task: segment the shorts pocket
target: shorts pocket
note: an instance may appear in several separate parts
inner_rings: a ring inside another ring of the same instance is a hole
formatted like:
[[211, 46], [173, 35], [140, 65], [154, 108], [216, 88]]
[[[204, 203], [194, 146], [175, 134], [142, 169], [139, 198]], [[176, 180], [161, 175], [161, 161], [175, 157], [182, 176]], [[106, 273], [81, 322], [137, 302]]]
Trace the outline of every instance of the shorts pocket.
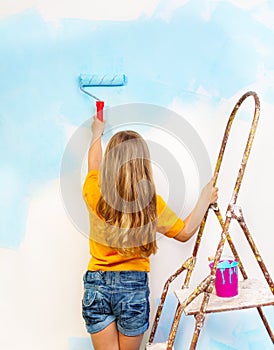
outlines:
[[104, 309], [102, 299], [99, 292], [91, 289], [86, 289], [84, 293], [83, 299], [82, 301], [83, 315], [84, 317], [88, 317], [92, 319], [97, 319], [99, 314], [100, 315], [104, 314]]
[[90, 307], [94, 301], [96, 296], [96, 291], [93, 291], [89, 289], [86, 289], [84, 293], [83, 302], [83, 306], [88, 307]]
[[123, 302], [121, 306], [122, 307], [122, 311], [120, 319], [120, 323], [124, 330], [134, 330], [143, 327], [147, 322], [148, 324], [149, 314], [149, 303], [147, 299], [143, 297], [139, 300], [135, 297], [132, 301], [128, 302]]

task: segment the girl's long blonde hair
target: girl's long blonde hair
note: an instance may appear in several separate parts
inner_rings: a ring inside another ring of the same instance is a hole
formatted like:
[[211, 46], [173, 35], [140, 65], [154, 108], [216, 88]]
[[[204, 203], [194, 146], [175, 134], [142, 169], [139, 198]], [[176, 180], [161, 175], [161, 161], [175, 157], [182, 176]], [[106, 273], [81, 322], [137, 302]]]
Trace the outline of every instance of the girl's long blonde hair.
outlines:
[[101, 195], [96, 207], [97, 215], [105, 221], [105, 238], [108, 245], [112, 247], [122, 255], [129, 256], [138, 256], [147, 257], [157, 251], [156, 238], [157, 215], [156, 208], [156, 196], [155, 185], [153, 179], [150, 156], [147, 144], [139, 134], [133, 131], [121, 131], [114, 135], [109, 142], [106, 149], [101, 168], [100, 177]]

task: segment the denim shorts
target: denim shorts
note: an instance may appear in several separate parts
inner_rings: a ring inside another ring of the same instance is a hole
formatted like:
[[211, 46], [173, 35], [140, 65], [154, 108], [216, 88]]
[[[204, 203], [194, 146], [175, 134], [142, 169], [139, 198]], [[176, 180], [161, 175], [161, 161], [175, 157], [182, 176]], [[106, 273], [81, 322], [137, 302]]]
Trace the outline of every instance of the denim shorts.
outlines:
[[82, 302], [82, 314], [85, 321], [88, 333], [95, 333], [102, 330], [113, 322], [116, 322], [118, 331], [127, 336], [136, 336], [142, 334], [148, 329], [149, 323], [149, 297], [148, 276], [147, 272], [137, 271], [87, 271], [84, 276], [84, 286], [85, 290]]

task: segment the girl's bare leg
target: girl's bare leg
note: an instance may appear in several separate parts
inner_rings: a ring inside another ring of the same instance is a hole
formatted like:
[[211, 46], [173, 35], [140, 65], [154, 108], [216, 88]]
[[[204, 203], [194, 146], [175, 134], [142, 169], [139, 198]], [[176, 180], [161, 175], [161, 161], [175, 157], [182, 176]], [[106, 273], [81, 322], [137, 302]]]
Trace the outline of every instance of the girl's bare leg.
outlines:
[[143, 338], [143, 334], [136, 336], [126, 336], [119, 332], [118, 331], [119, 338], [120, 350], [139, 350]]
[[94, 350], [120, 350], [119, 345], [119, 338], [117, 329], [116, 324], [116, 322], [112, 322], [111, 324], [101, 331], [91, 334], [92, 343], [93, 343]]

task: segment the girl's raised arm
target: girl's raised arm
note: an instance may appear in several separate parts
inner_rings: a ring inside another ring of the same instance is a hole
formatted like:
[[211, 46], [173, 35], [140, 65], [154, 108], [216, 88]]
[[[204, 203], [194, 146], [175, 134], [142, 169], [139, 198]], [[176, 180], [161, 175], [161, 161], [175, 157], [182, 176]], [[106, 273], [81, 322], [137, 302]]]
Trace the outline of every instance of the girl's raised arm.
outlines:
[[90, 146], [88, 154], [88, 172], [92, 170], [99, 170], [102, 160], [102, 152], [101, 137], [103, 133], [105, 125], [105, 121], [100, 121], [98, 118], [94, 117], [91, 127], [92, 131], [91, 145]]

